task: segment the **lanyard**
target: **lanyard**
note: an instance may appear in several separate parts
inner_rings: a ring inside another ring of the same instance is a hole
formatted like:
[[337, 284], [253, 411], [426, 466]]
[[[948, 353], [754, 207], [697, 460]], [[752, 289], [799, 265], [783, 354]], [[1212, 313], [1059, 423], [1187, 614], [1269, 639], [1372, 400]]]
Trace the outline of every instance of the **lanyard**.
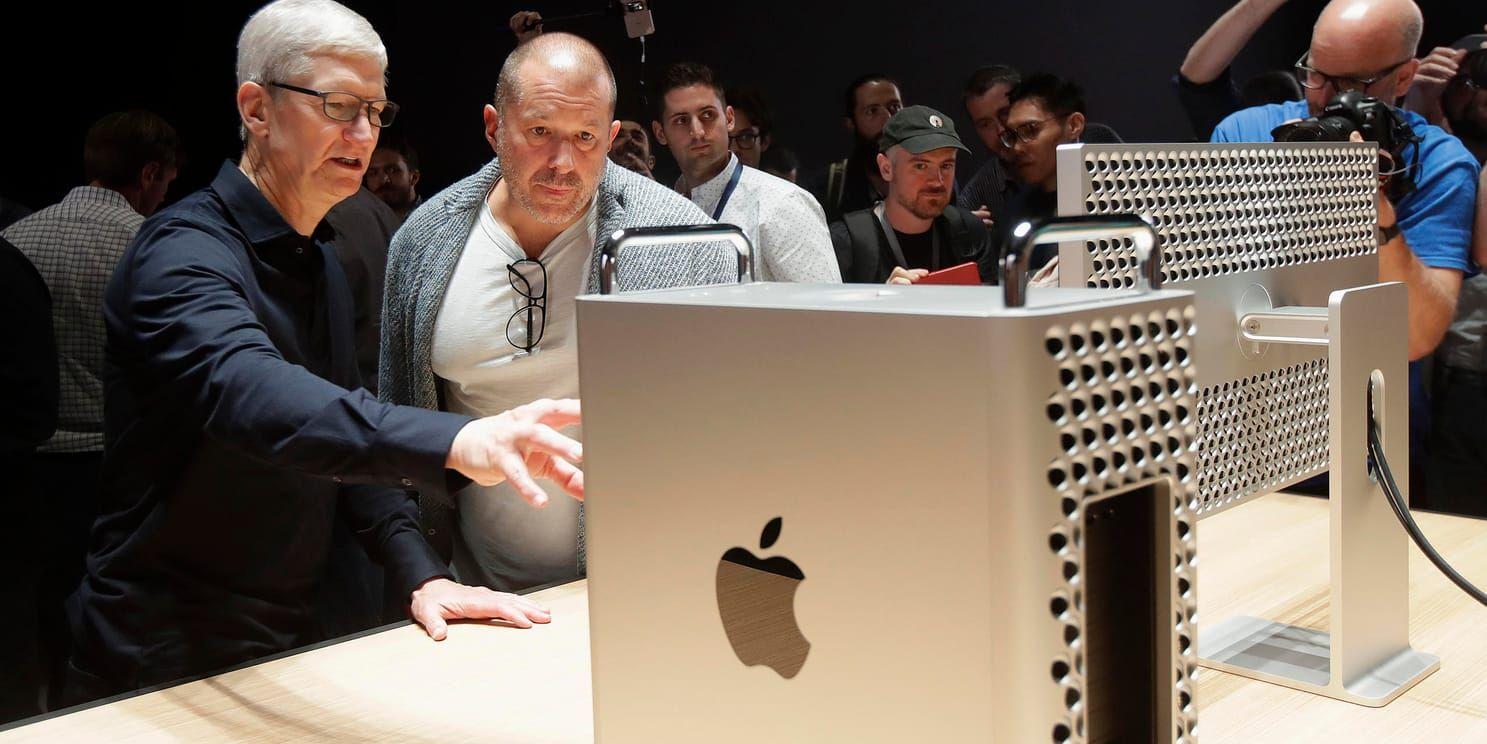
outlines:
[[[880, 202], [872, 209], [883, 230], [890, 249], [898, 266], [906, 269], [910, 268], [899, 244], [893, 226], [887, 221], [884, 211], [884, 204]], [[940, 242], [938, 234], [931, 225], [932, 242], [931, 271], [940, 266]]]
[[712, 215], [712, 219], [715, 221], [719, 220], [736, 187], [739, 183], [744, 166], [740, 161], [733, 171], [728, 182]]

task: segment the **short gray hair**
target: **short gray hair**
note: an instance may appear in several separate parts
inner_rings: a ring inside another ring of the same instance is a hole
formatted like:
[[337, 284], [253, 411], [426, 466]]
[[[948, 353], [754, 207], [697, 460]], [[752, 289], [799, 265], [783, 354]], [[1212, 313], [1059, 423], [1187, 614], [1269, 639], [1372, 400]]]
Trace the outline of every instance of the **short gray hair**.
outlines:
[[[321, 55], [349, 56], [370, 59], [377, 62], [385, 77], [388, 60], [386, 49], [379, 35], [365, 18], [333, 0], [278, 0], [261, 8], [245, 24], [238, 41], [236, 67], [237, 85], [249, 82], [267, 86], [271, 82], [286, 82], [301, 78], [311, 71], [314, 57]], [[241, 131], [246, 142], [246, 128]]]

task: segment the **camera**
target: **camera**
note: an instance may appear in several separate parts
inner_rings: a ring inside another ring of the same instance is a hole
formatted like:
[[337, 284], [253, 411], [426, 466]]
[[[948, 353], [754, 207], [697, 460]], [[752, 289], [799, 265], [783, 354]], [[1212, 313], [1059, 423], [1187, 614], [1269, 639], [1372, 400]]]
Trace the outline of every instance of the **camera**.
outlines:
[[1320, 116], [1280, 125], [1271, 132], [1275, 142], [1347, 142], [1354, 131], [1361, 133], [1362, 140], [1376, 142], [1381, 150], [1379, 173], [1389, 198], [1395, 202], [1412, 192], [1415, 187], [1404, 151], [1411, 146], [1417, 147], [1420, 139], [1400, 113], [1386, 103], [1358, 91], [1346, 91], [1335, 96], [1324, 108]]

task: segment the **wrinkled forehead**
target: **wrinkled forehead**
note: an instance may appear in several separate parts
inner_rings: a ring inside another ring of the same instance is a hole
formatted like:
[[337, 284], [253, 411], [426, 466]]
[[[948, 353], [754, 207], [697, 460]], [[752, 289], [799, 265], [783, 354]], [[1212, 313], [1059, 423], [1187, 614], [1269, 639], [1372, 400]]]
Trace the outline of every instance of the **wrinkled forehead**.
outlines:
[[572, 113], [591, 113], [602, 119], [609, 119], [612, 93], [607, 75], [591, 66], [569, 63], [565, 54], [547, 58], [531, 59], [522, 64], [518, 71], [516, 95], [512, 107], [519, 115], [541, 117], [552, 116], [561, 111]]

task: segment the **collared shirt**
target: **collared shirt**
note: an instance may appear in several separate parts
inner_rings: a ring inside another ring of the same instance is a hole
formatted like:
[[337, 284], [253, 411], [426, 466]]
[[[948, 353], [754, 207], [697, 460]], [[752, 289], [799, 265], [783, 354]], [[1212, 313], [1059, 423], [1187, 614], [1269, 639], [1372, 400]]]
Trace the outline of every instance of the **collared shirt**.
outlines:
[[840, 283], [841, 275], [833, 254], [831, 238], [822, 208], [807, 191], [785, 180], [742, 164], [735, 155], [730, 154], [728, 163], [719, 174], [687, 192], [684, 177], [678, 180], [676, 189], [709, 215], [714, 213], [736, 169], [742, 169], [739, 179], [717, 220], [741, 228], [754, 247], [757, 278], [762, 281]]
[[148, 220], [125, 254], [106, 290], [105, 450], [100, 516], [95, 524], [86, 574], [77, 592], [75, 665], [98, 690], [124, 690], [212, 670], [287, 649], [312, 638], [311, 603], [329, 551], [332, 519], [343, 519], [387, 570], [394, 597], [447, 571], [419, 534], [414, 503], [406, 492], [388, 487], [448, 488], [444, 463], [452, 440], [469, 416], [383, 404], [358, 386], [351, 294], [321, 227], [313, 238], [299, 235], [234, 164], [225, 163], [212, 185]]
[[145, 220], [120, 193], [106, 188], [83, 186], [75, 188], [60, 202], [13, 223], [3, 236], [22, 251], [42, 275], [52, 295], [52, 320], [56, 335], [60, 392], [57, 431], [38, 451], [55, 453], [96, 452], [103, 448], [103, 395], [104, 329], [102, 310], [104, 288], [124, 250]]

